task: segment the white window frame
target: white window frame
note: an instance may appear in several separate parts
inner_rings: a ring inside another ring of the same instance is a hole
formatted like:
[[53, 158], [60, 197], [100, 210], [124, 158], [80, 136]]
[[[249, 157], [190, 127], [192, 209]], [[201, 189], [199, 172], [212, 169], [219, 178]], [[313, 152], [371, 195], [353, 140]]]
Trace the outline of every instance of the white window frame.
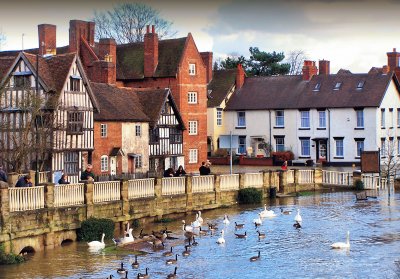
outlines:
[[[246, 127], [246, 112], [244, 111], [237, 111], [237, 127]], [[243, 114], [241, 117], [240, 114]]]
[[101, 172], [107, 172], [109, 168], [108, 163], [109, 165], [108, 160], [109, 162], [108, 157], [107, 155], [102, 155], [101, 158], [101, 163], [100, 161], [101, 168]]
[[357, 120], [356, 127], [359, 128], [364, 128], [364, 110], [356, 110], [356, 122]]
[[100, 134], [101, 138], [106, 138], [107, 136], [107, 131], [108, 125], [103, 123], [100, 125]]
[[189, 121], [189, 123], [188, 127], [189, 127], [188, 131], [189, 135], [197, 135], [198, 133], [198, 121]]
[[[310, 139], [300, 139], [300, 144], [301, 156], [304, 157], [310, 157], [311, 155], [311, 148]], [[304, 152], [307, 146], [308, 150], [308, 153], [306, 153]]]
[[[285, 126], [284, 115], [284, 110], [276, 110], [275, 113], [275, 126], [278, 127], [283, 127]], [[282, 115], [279, 115], [280, 114]]]
[[300, 127], [303, 128], [310, 128], [310, 111], [300, 111], [301, 116], [300, 119], [301, 120]]
[[217, 108], [216, 113], [216, 122], [217, 126], [222, 126], [222, 115], [223, 109], [221, 108]]
[[281, 152], [285, 151], [285, 138], [282, 136], [278, 136], [280, 137], [275, 137], [275, 148], [276, 152]]
[[141, 154], [137, 154], [134, 158], [135, 164], [135, 169], [142, 168], [143, 166], [142, 156]]
[[318, 111], [319, 121], [319, 128], [326, 128], [326, 111]]
[[198, 149], [189, 149], [189, 163], [197, 163], [198, 161]]
[[381, 147], [380, 152], [381, 150], [381, 156], [382, 158], [386, 157], [386, 140], [385, 138], [381, 138]]
[[344, 158], [344, 139], [335, 139], [335, 157]]
[[[361, 153], [363, 150], [364, 152], [364, 140], [356, 140], [356, 157], [359, 157], [357, 158], [361, 157]], [[360, 145], [362, 145], [361, 152], [360, 152], [359, 144]]]
[[339, 90], [341, 88], [342, 84], [342, 82], [336, 82], [333, 90]]
[[197, 102], [198, 99], [197, 98], [197, 92], [188, 92], [188, 103], [191, 104], [197, 104], [198, 100]]
[[246, 137], [247, 136], [239, 136], [238, 139], [238, 148], [237, 153], [240, 154], [245, 154], [247, 150]]
[[385, 118], [385, 109], [381, 109], [381, 128], [385, 128], [386, 121]]
[[398, 107], [397, 112], [397, 127], [400, 127], [400, 110]]
[[142, 133], [141, 125], [140, 124], [136, 124], [135, 127], [135, 136], [137, 137], [141, 137]]
[[189, 63], [189, 75], [196, 75], [196, 64], [192, 63]]

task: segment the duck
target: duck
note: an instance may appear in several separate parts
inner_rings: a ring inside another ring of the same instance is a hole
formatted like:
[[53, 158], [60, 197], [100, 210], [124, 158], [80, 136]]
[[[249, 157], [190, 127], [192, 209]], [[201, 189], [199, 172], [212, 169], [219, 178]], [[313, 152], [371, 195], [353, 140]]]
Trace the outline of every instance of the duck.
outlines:
[[293, 225], [293, 227], [297, 228], [295, 229], [300, 229], [302, 227], [300, 223], [296, 221]]
[[257, 231], [259, 240], [260, 239], [262, 239], [266, 237], [266, 234], [265, 233], [261, 233], [258, 229]]
[[122, 274], [124, 274], [128, 271], [124, 268], [124, 265], [122, 261], [121, 263], [121, 267], [117, 269], [117, 273]]
[[184, 220], [182, 220], [182, 230], [186, 232], [191, 232], [193, 231], [193, 227], [188, 225], [186, 225], [186, 221]]
[[134, 238], [132, 234], [133, 229], [131, 227], [128, 231], [128, 232], [124, 237], [120, 239], [120, 243], [123, 244], [130, 243], [128, 242], [133, 242], [134, 240]]
[[280, 208], [281, 212], [281, 214], [288, 215], [289, 215], [293, 212], [292, 211], [288, 210], [283, 210], [283, 208]]
[[94, 248], [104, 248], [105, 246], [104, 239], [105, 235], [103, 232], [101, 239], [101, 241], [92, 241], [87, 243], [89, 247]]
[[253, 221], [256, 227], [262, 225], [262, 221], [260, 217], [261, 213], [260, 215], [260, 212], [258, 217], [259, 218], [253, 219]]
[[169, 274], [167, 277], [167, 279], [173, 279], [177, 278], [177, 267], [175, 267], [174, 272], [174, 273]]
[[298, 222], [300, 225], [302, 222], [302, 218], [300, 214], [300, 209], [297, 209], [297, 213], [294, 219], [294, 221]]
[[264, 210], [259, 213], [259, 216], [262, 218], [271, 217], [275, 217], [276, 215], [274, 211], [272, 210], [267, 210], [267, 206], [265, 203], [264, 208]]
[[224, 230], [221, 230], [221, 236], [217, 239], [217, 243], [220, 244], [224, 244], [225, 243], [224, 234]]
[[228, 215], [226, 214], [224, 215], [223, 224], [228, 225], [229, 225], [230, 221]]
[[346, 249], [350, 248], [350, 238], [349, 240], [350, 233], [351, 232], [347, 231], [347, 235], [345, 244], [344, 242], [336, 242], [331, 245], [331, 248], [334, 249]]
[[244, 228], [244, 225], [246, 224], [238, 224], [236, 221], [235, 223], [235, 229], [240, 229]]
[[137, 255], [135, 255], [135, 260], [132, 264], [132, 268], [133, 268], [137, 269], [139, 266], [139, 264], [137, 260]]
[[178, 260], [178, 254], [176, 254], [175, 257], [175, 259], [170, 259], [166, 260], [166, 264], [176, 264]]
[[201, 211], [198, 211], [198, 218], [197, 219], [201, 226], [203, 223], [203, 218], [201, 216]]
[[245, 234], [236, 234], [235, 232], [235, 236], [238, 238], [247, 238], [247, 232], [243, 233]]
[[260, 259], [260, 251], [258, 251], [258, 255], [256, 256], [251, 257], [250, 260], [252, 262], [256, 261]]
[[185, 246], [185, 251], [182, 252], [182, 256], [189, 256], [190, 254], [190, 250], [189, 252], [188, 247]]
[[173, 255], [173, 248], [171, 245], [170, 250], [170, 251], [165, 252], [161, 255], [165, 256], [168, 256], [169, 257]]
[[195, 239], [194, 235], [193, 237], [193, 240], [192, 245], [194, 246], [198, 246], [199, 244]]
[[150, 278], [150, 275], [148, 273], [148, 268], [145, 269], [145, 274], [139, 273], [138, 274], [137, 278], [140, 279], [146, 279]]

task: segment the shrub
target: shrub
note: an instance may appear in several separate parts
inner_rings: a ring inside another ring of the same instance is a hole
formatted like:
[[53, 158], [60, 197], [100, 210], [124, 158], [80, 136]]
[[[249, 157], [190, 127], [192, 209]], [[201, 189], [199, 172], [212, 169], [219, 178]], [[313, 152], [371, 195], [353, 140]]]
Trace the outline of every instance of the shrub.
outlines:
[[82, 222], [81, 227], [78, 231], [78, 240], [90, 242], [95, 240], [100, 241], [102, 233], [105, 233], [105, 239], [110, 239], [114, 237], [114, 222], [110, 219], [105, 219], [89, 218], [89, 219]]
[[272, 156], [276, 158], [274, 159], [277, 161], [289, 161], [294, 159], [294, 153], [291, 151], [281, 151], [277, 152], [272, 152]]
[[9, 254], [5, 253], [5, 249], [4, 244], [1, 244], [0, 247], [0, 265], [15, 264], [24, 262], [25, 260], [23, 256], [12, 253]]
[[357, 190], [364, 190], [364, 184], [362, 180], [357, 180], [355, 184]]
[[240, 204], [248, 204], [261, 203], [262, 201], [262, 191], [254, 188], [248, 188], [244, 189], [240, 189], [238, 195], [238, 200]]
[[226, 149], [222, 149], [221, 148], [217, 149], [214, 153], [214, 156], [217, 157], [227, 157], [228, 155], [228, 151]]

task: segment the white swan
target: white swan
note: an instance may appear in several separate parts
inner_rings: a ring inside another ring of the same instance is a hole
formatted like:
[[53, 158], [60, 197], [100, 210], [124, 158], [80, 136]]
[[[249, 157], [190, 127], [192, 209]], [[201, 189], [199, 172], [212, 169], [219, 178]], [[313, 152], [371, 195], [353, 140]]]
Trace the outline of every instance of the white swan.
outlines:
[[186, 232], [191, 232], [193, 231], [193, 227], [189, 225], [186, 225], [186, 224], [185, 220], [182, 220], [182, 230]]
[[92, 241], [87, 243], [89, 247], [97, 248], [101, 249], [99, 248], [104, 248], [105, 246], [104, 239], [105, 235], [103, 232], [102, 236], [101, 241]]
[[276, 215], [274, 211], [272, 210], [267, 210], [267, 207], [265, 203], [264, 208], [264, 210], [259, 213], [261, 218], [271, 217], [275, 217]]
[[201, 224], [199, 220], [199, 216], [200, 215], [196, 214], [196, 218], [194, 222], [191, 223], [192, 228], [197, 228], [201, 226]]
[[259, 216], [257, 217], [259, 218], [253, 219], [253, 223], [257, 226], [262, 225], [262, 221], [260, 217], [261, 215], [261, 213], [258, 213]]
[[224, 224], [228, 225], [230, 222], [229, 218], [227, 214], [224, 215], [223, 224]]
[[201, 216], [201, 211], [198, 211], [198, 216], [197, 220], [200, 224], [201, 226], [203, 223], [203, 218]]
[[300, 225], [302, 222], [302, 218], [300, 214], [300, 209], [297, 209], [297, 213], [294, 219], [294, 221], [298, 222]]
[[351, 232], [347, 231], [346, 243], [342, 242], [336, 242], [331, 245], [331, 248], [334, 249], [346, 249], [350, 248], [350, 242], [349, 237], [350, 233]]
[[217, 239], [217, 243], [220, 244], [224, 244], [225, 243], [224, 234], [224, 230], [221, 230], [221, 236]]
[[128, 232], [124, 237], [120, 239], [120, 243], [123, 244], [127, 243], [135, 241], [134, 240], [134, 238], [132, 234], [133, 229], [131, 227], [128, 231]]

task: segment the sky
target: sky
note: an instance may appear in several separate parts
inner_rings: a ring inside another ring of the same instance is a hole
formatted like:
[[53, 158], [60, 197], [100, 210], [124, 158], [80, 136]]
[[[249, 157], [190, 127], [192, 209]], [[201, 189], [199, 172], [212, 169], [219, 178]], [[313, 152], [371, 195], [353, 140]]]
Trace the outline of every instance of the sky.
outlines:
[[[396, 47], [400, 50], [400, 37], [397, 32], [400, 25], [400, 0], [274, 0], [213, 0], [194, 1], [186, 0], [159, 1], [149, 0], [144, 2], [158, 10], [163, 18], [173, 22], [173, 29], [177, 31], [176, 37], [182, 37], [191, 32], [200, 51], [214, 51], [214, 58], [223, 58], [231, 54], [249, 56], [249, 47], [257, 47], [261, 50], [269, 52], [275, 51], [287, 53], [297, 50], [304, 50], [308, 59], [316, 61], [324, 59], [331, 61], [331, 72], [335, 73], [341, 68], [350, 70], [355, 73], [366, 72], [373, 66], [380, 67], [388, 62], [386, 54]], [[63, 46], [68, 44], [69, 19], [91, 20], [95, 11], [105, 11], [110, 10], [119, 3], [144, 1], [114, 0], [70, 0], [66, 1], [30, 0], [19, 0], [2, 3], [0, 11], [0, 29], [7, 39], [1, 50], [22, 49], [22, 34], [24, 34], [24, 49], [38, 47], [37, 25], [44, 23], [57, 25], [57, 46]]]

